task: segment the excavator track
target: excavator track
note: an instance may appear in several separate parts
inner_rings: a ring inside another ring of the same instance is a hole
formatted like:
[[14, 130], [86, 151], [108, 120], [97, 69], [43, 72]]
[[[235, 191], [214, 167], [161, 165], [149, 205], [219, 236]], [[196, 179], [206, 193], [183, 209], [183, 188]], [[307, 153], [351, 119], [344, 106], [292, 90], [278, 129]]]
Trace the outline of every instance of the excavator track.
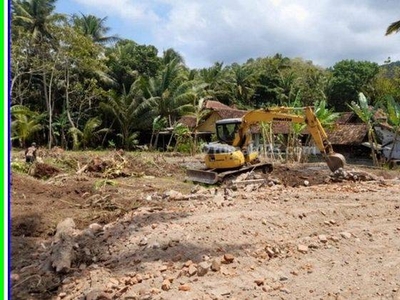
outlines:
[[262, 170], [263, 173], [271, 173], [273, 170], [273, 165], [270, 163], [259, 163], [251, 165], [245, 166], [238, 169], [225, 171], [221, 170], [211, 169], [188, 169], [186, 173], [187, 177], [186, 180], [196, 182], [213, 185], [214, 184], [222, 183], [228, 176], [235, 176], [247, 172], [255, 170]]

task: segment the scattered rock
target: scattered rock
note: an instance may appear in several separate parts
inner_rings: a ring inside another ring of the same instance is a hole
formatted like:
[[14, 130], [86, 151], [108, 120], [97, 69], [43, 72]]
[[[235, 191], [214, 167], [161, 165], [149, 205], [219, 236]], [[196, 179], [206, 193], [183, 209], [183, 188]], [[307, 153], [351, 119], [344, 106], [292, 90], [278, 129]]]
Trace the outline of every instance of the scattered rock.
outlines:
[[195, 264], [191, 264], [188, 268], [188, 275], [191, 276], [195, 275], [197, 273], [198, 269]]
[[263, 286], [265, 282], [265, 279], [257, 279], [253, 282], [255, 282], [257, 286]]
[[171, 286], [171, 282], [167, 279], [165, 279], [162, 283], [162, 290], [166, 291], [170, 290]]
[[221, 262], [217, 259], [213, 259], [213, 260], [211, 264], [211, 270], [215, 272], [216, 272], [220, 271], [221, 267]]
[[191, 289], [191, 287], [187, 284], [181, 284], [178, 288], [179, 291], [190, 291]]
[[100, 290], [93, 290], [86, 294], [85, 299], [86, 300], [111, 300], [111, 296], [110, 298], [107, 294]]
[[318, 236], [319, 241], [323, 243], [327, 243], [328, 240], [327, 239], [326, 235], [321, 234], [321, 235]]
[[352, 236], [352, 234], [348, 232], [342, 232], [341, 231], [340, 236], [345, 239], [350, 239]]
[[223, 258], [223, 262], [228, 264], [233, 262], [234, 260], [234, 256], [232, 254], [226, 253], [228, 254], [224, 254]]
[[297, 250], [301, 253], [305, 253], [304, 254], [308, 252], [308, 246], [300, 244], [297, 246]]
[[210, 264], [207, 262], [202, 262], [198, 264], [197, 269], [197, 275], [200, 276], [205, 276], [203, 275], [207, 274], [209, 267], [210, 269]]

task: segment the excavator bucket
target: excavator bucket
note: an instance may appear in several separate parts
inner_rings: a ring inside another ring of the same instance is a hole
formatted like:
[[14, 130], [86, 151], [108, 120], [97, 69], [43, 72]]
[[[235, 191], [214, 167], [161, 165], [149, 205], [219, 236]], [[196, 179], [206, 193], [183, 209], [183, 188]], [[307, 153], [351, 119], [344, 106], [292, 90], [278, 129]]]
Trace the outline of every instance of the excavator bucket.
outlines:
[[332, 172], [334, 172], [339, 169], [344, 167], [344, 166], [346, 162], [345, 158], [342, 154], [336, 153], [330, 153], [332, 154], [328, 154], [326, 158], [326, 162], [329, 168]]

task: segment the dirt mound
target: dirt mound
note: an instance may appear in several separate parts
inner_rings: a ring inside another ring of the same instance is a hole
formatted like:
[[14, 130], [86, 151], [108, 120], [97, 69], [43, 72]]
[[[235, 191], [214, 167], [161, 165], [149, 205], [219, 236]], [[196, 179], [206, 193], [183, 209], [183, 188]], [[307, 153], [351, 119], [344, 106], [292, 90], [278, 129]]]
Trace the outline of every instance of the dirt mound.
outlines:
[[45, 163], [35, 163], [30, 169], [29, 171], [30, 175], [34, 176], [36, 178], [43, 179], [47, 179], [61, 172], [60, 171], [58, 168]]
[[[238, 184], [234, 190], [227, 185], [207, 187], [184, 182], [183, 164], [191, 163], [190, 157], [177, 157], [143, 153], [63, 153], [58, 154], [53, 163], [62, 171], [46, 180], [19, 173], [14, 173], [11, 193], [12, 259], [12, 281], [13, 299], [78, 299], [98, 295], [111, 299], [249, 299], [257, 297], [271, 299], [338, 299], [397, 299], [400, 289], [400, 278], [396, 268], [400, 263], [398, 253], [399, 245], [400, 174], [392, 171], [349, 167], [346, 176], [351, 178], [335, 182], [324, 164], [279, 165], [267, 178], [268, 185]], [[58, 273], [47, 262], [57, 243], [55, 234], [57, 223], [71, 217], [76, 225], [73, 237], [72, 249], [74, 253], [70, 269]], [[120, 168], [130, 176], [106, 177]], [[374, 174], [369, 181], [364, 181], [355, 176], [361, 173]], [[107, 162], [103, 169], [87, 170], [91, 162], [95, 166]]]

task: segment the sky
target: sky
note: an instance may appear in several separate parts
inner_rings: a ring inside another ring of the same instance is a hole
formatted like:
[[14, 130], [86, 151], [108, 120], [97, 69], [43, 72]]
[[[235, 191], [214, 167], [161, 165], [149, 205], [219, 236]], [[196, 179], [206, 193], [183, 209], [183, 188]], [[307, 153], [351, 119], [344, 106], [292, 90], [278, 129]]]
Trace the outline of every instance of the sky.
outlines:
[[400, 33], [385, 36], [386, 29], [393, 22], [400, 20], [400, 0], [394, 0], [177, 0], [57, 0], [57, 12], [69, 14], [77, 13], [91, 14], [101, 18], [107, 17], [106, 25], [111, 28], [109, 34], [132, 40], [139, 44], [154, 45], [162, 56], [162, 51], [172, 48], [183, 56], [188, 67], [193, 68], [211, 67], [215, 62], [222, 62], [226, 65], [236, 62], [243, 63], [252, 58], [272, 56], [279, 53], [290, 58], [303, 58], [323, 67], [330, 67], [343, 59], [353, 59], [359, 61], [370, 61], [382, 64], [390, 57], [391, 61], [400, 61]]

